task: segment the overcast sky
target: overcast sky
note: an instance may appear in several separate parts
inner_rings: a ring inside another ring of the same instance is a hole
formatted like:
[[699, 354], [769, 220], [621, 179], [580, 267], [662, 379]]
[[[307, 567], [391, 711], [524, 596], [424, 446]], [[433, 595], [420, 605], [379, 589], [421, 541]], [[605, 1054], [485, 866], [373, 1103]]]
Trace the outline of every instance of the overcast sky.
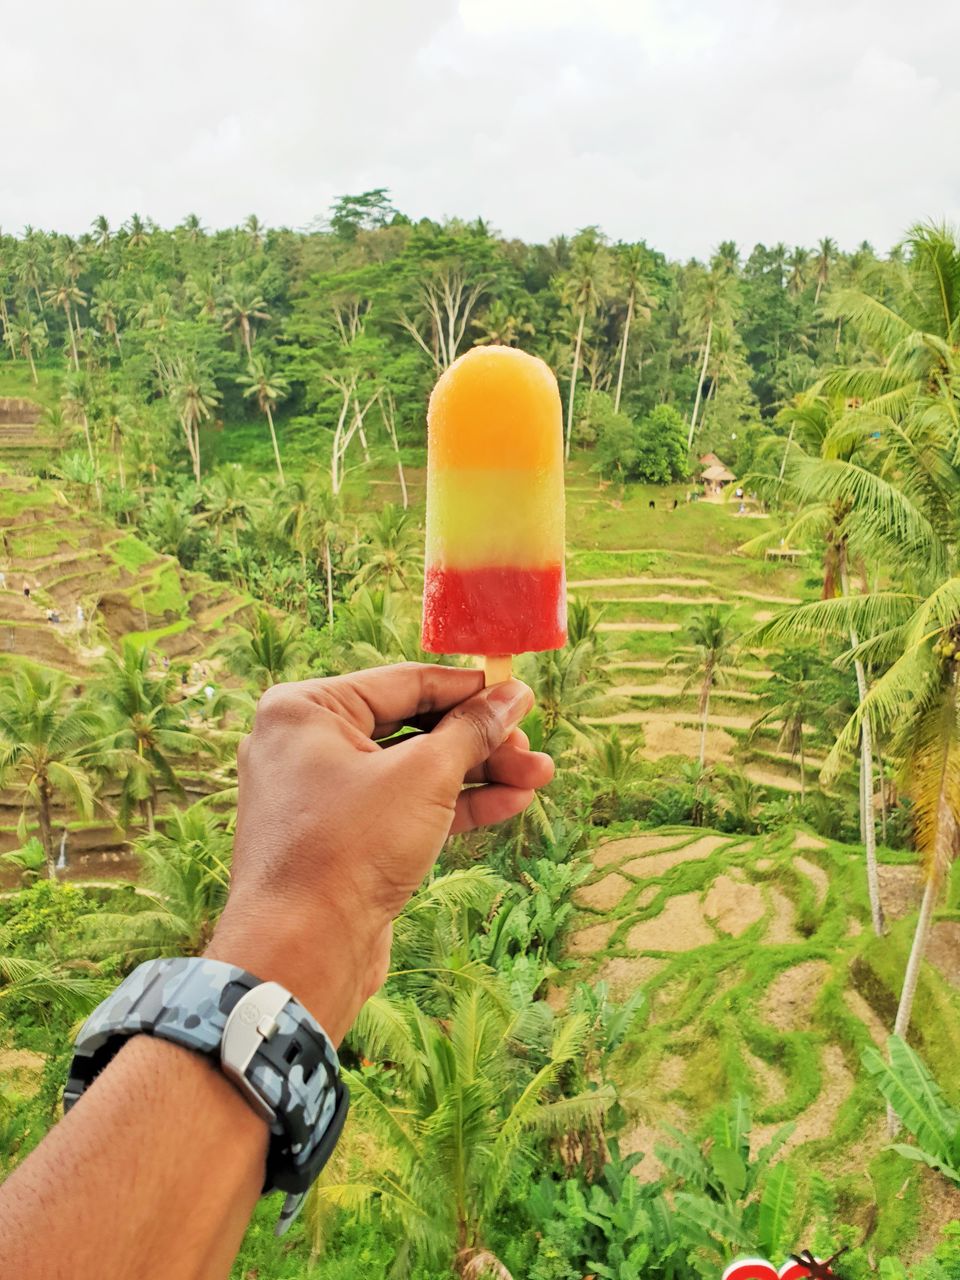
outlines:
[[705, 255], [722, 239], [811, 244], [827, 233], [849, 248], [865, 237], [884, 249], [920, 217], [959, 219], [960, 4], [951, 0], [335, 0], [0, 0], [4, 106], [0, 119], [0, 227], [19, 231], [25, 223], [77, 233], [100, 212], [117, 224], [135, 211], [170, 226], [192, 210], [209, 226], [232, 225], [254, 210], [269, 225], [305, 226], [340, 193], [387, 185], [397, 206], [411, 216], [482, 216], [504, 233], [538, 241], [596, 222], [613, 238], [642, 239], [674, 256]]

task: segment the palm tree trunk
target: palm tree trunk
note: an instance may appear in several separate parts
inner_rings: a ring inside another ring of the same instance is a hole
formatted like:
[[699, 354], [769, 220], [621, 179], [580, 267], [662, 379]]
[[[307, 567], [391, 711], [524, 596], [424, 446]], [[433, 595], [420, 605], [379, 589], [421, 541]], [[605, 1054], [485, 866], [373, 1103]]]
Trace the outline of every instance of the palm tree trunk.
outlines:
[[281, 485], [285, 485], [285, 480], [280, 455], [272, 414], [269, 402], [266, 402], [264, 406], [269, 426], [278, 475]]
[[881, 839], [883, 844], [887, 845], [888, 833], [887, 827], [888, 819], [888, 812], [885, 773], [882, 751], [878, 751], [879, 792], [881, 803]]
[[688, 436], [688, 449], [692, 446], [702, 394], [702, 389], [708, 365], [712, 337], [713, 317], [711, 316], [708, 323], [703, 359], [700, 372], [695, 400]]
[[624, 374], [626, 354], [635, 298], [635, 291], [631, 289], [623, 330], [617, 383], [615, 395], [614, 412], [619, 412]]
[[35, 364], [32, 352], [32, 346], [28, 345], [27, 348], [27, 354], [31, 370], [32, 378], [34, 385], [37, 386], [39, 381]]
[[805, 800], [806, 785], [805, 776], [805, 752], [803, 736], [803, 727], [801, 724], [799, 753], [800, 771], [800, 783], [801, 805]]
[[778, 478], [778, 485], [782, 484], [784, 476], [787, 458], [793, 441], [795, 429], [795, 422], [791, 422], [787, 443], [780, 466]]
[[70, 337], [71, 349], [74, 363], [75, 371], [79, 372], [79, 362], [78, 355], [69, 302], [66, 302], [64, 308], [66, 315]]
[[586, 311], [585, 305], [581, 310], [575, 347], [574, 359], [571, 374], [567, 418], [565, 450], [565, 459], [569, 462], [571, 445], [574, 398], [581, 351]]
[[249, 321], [245, 316], [241, 316], [241, 334], [248, 358], [248, 363], [252, 356], [252, 352], [250, 332], [251, 327]]
[[41, 843], [43, 848], [48, 878], [52, 880], [57, 880], [56, 865], [56, 856], [54, 850], [50, 808], [51, 802], [51, 795], [48, 783], [43, 779], [39, 785], [38, 815]]
[[350, 402], [350, 394], [342, 387], [343, 402], [334, 434], [331, 457], [331, 488], [334, 495], [339, 494], [342, 479], [341, 474], [341, 445], [343, 434], [343, 430]]
[[11, 357], [14, 361], [17, 359], [14, 336], [12, 330], [6, 305], [5, 299], [0, 293], [0, 320], [2, 320], [4, 331], [4, 338], [10, 347], [11, 353]]
[[699, 757], [699, 764], [701, 772], [705, 766], [710, 701], [712, 685], [712, 671], [706, 678], [702, 692], [702, 712]]
[[[884, 918], [880, 899], [878, 869], [876, 855], [876, 828], [873, 804], [873, 759], [872, 726], [868, 716], [864, 716], [861, 725], [861, 765], [862, 775], [861, 798], [861, 820], [864, 838], [868, 893], [870, 904], [872, 925], [876, 936], [882, 936], [884, 929]], [[849, 597], [849, 579], [846, 546], [842, 544], [839, 555], [839, 569], [843, 597]], [[854, 664], [857, 683], [859, 705], [863, 705], [867, 695], [867, 683], [863, 663], [857, 659]], [[852, 625], [850, 631], [851, 648], [855, 648], [860, 644], [856, 630]]]

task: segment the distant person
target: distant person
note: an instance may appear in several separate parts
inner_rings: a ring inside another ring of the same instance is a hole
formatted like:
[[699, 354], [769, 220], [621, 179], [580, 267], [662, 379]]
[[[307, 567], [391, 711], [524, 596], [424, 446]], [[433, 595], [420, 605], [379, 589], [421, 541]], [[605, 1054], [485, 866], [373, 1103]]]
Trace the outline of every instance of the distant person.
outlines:
[[23, 594], [25, 598], [29, 599], [31, 595], [31, 591], [29, 585], [26, 583], [24, 583], [23, 590]]
[[674, 498], [672, 504], [672, 510], [677, 510], [679, 504], [677, 498]]
[[[71, 1109], [0, 1186], [0, 1276], [7, 1280], [225, 1279], [265, 1185], [306, 1192], [338, 1138], [347, 1106], [336, 1050], [365, 1002], [384, 983], [389, 967], [392, 922], [429, 872], [449, 835], [498, 824], [522, 813], [554, 773], [550, 756], [531, 751], [518, 725], [535, 701], [531, 690], [516, 679], [484, 689], [479, 670], [406, 664], [273, 687], [264, 696], [238, 757], [239, 812], [227, 903], [203, 957], [165, 957], [135, 971], [81, 1031], [66, 1093]], [[403, 725], [422, 729], [385, 750], [379, 744]], [[296, 1195], [285, 1206], [286, 1221], [299, 1205]], [[113, 1033], [97, 1036], [98, 1021]]]
[[6, 590], [6, 576], [4, 571], [0, 569], [0, 590]]
[[648, 506], [650, 510], [654, 510], [656, 505], [654, 500], [650, 500]]
[[81, 604], [77, 604], [75, 613], [77, 626], [82, 627], [85, 620], [84, 610]]

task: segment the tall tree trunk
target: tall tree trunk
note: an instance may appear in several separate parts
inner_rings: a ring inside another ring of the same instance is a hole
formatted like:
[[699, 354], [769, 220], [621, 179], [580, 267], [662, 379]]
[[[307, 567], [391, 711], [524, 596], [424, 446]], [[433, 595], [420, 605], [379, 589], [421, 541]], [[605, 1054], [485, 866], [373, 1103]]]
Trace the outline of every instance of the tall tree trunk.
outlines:
[[64, 308], [67, 319], [71, 348], [75, 371], [79, 372], [79, 362], [77, 349], [69, 302], [66, 302]]
[[390, 403], [385, 407], [381, 398], [381, 413], [388, 431], [396, 456], [398, 475], [402, 497], [402, 506], [404, 510], [408, 510], [409, 502], [408, 493], [404, 469], [396, 431], [395, 418], [392, 397], [388, 397]]
[[702, 394], [702, 389], [706, 374], [709, 358], [712, 339], [713, 319], [712, 315], [709, 319], [704, 348], [703, 359], [699, 376], [694, 406], [692, 414], [688, 436], [688, 450], [692, 446]]
[[252, 358], [251, 333], [250, 334], [251, 327], [248, 319], [244, 315], [241, 319], [241, 330], [242, 338], [249, 362]]
[[32, 345], [27, 345], [27, 353], [34, 385], [37, 386], [39, 381], [35, 364], [32, 351]]
[[17, 357], [14, 337], [6, 305], [5, 298], [0, 293], [0, 321], [2, 321], [4, 332], [4, 338], [10, 347], [11, 357], [15, 362]]
[[835, 352], [839, 352], [842, 326], [842, 317], [838, 317], [835, 340]]
[[51, 813], [51, 791], [47, 781], [42, 779], [39, 786], [38, 815], [41, 842], [43, 849], [48, 879], [57, 880], [56, 861], [53, 839]]
[[801, 723], [799, 752], [800, 772], [800, 784], [801, 804], [805, 802], [806, 784], [805, 757], [805, 752], [803, 734], [803, 727]]
[[333, 439], [331, 458], [331, 489], [334, 496], [339, 494], [342, 481], [341, 454], [341, 445], [346, 417], [350, 402], [350, 393], [342, 386], [341, 391], [344, 397]]
[[265, 402], [264, 407], [269, 426], [273, 448], [280, 484], [284, 485], [285, 481], [275, 429], [271, 410], [269, 402]]
[[795, 422], [791, 422], [790, 431], [789, 431], [787, 444], [781, 462], [778, 477], [778, 485], [782, 484], [787, 460], [793, 440], [795, 431]]
[[577, 377], [579, 367], [586, 311], [585, 307], [581, 309], [575, 348], [574, 359], [571, 374], [567, 418], [565, 450], [565, 459], [569, 462], [571, 445], [574, 401]]
[[[884, 918], [880, 899], [878, 870], [876, 854], [876, 828], [873, 804], [873, 759], [872, 726], [868, 716], [864, 716], [861, 723], [861, 766], [862, 772], [861, 805], [862, 825], [864, 838], [868, 893], [870, 904], [872, 925], [876, 936], [882, 936], [884, 929]], [[859, 705], [863, 705], [867, 695], [867, 685], [864, 667], [860, 659], [854, 662], [857, 684]], [[840, 553], [840, 567], [841, 589], [844, 597], [849, 597], [849, 580], [846, 547], [842, 546]], [[860, 643], [855, 627], [850, 626], [850, 646], [855, 649]]]
[[701, 696], [702, 710], [699, 755], [699, 765], [702, 773], [705, 765], [710, 702], [712, 687], [712, 671], [709, 671], [706, 677]]
[[622, 389], [628, 341], [635, 300], [635, 290], [631, 288], [622, 336], [620, 357], [617, 382], [615, 395], [614, 412], [618, 412], [620, 407]]
[[886, 846], [888, 839], [888, 810], [885, 771], [882, 751], [878, 751], [879, 792], [881, 803], [881, 841]]

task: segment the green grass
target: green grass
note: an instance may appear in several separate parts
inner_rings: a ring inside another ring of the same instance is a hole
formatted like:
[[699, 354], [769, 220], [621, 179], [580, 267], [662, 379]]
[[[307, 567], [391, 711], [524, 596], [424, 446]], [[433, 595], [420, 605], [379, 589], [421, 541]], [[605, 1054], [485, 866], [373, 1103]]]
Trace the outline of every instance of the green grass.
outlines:
[[162, 638], [182, 633], [190, 628], [192, 624], [190, 618], [178, 620], [163, 627], [145, 631], [135, 631], [126, 633], [125, 640], [137, 648], [154, 648]]
[[28, 361], [18, 361], [12, 362], [4, 360], [0, 364], [0, 397], [19, 398], [29, 399], [49, 409], [59, 402], [63, 365], [59, 362], [48, 365], [37, 361], [39, 385], [34, 386]]
[[142, 606], [150, 615], [163, 616], [169, 612], [182, 615], [188, 609], [188, 600], [184, 593], [178, 571], [171, 565], [166, 565], [150, 579], [149, 591], [140, 587], [132, 589], [137, 604]]
[[104, 550], [119, 564], [133, 574], [147, 563], [157, 559], [157, 552], [134, 536], [129, 534], [111, 543]]

